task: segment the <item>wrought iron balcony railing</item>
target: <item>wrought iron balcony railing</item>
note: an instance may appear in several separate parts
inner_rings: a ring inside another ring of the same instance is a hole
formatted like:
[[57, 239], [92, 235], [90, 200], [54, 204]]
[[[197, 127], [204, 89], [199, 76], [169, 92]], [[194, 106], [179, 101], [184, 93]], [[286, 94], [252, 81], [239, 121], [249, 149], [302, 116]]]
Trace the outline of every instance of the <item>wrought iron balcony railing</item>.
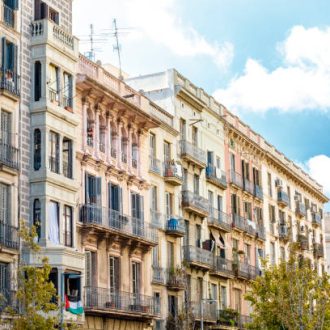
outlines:
[[213, 256], [212, 252], [209, 251], [195, 246], [183, 246], [183, 250], [184, 260], [191, 263], [196, 263], [204, 265], [208, 268], [212, 268], [213, 266]]
[[282, 190], [279, 190], [277, 194], [277, 200], [280, 205], [284, 206], [288, 206], [289, 204], [289, 198], [287, 194], [287, 193]]
[[160, 175], [161, 173], [161, 164], [160, 160], [155, 158], [152, 156], [149, 157], [150, 162], [149, 165], [149, 169], [150, 171]]
[[235, 228], [239, 230], [246, 231], [248, 230], [248, 225], [247, 220], [243, 217], [237, 214], [232, 214], [233, 226]]
[[[218, 318], [217, 307], [217, 303], [214, 301], [202, 300], [204, 301], [192, 302], [190, 304], [191, 310], [193, 315], [195, 319], [201, 319], [201, 311], [203, 314], [203, 318], [204, 322], [216, 322], [217, 318]], [[201, 310], [203, 307], [203, 311]]]
[[152, 279], [153, 283], [161, 284], [165, 284], [165, 272], [164, 268], [161, 267], [157, 265], [153, 265], [152, 268]]
[[254, 187], [252, 183], [249, 179], [245, 178], [243, 178], [243, 187], [244, 191], [248, 192], [249, 194], [254, 195]]
[[2, 67], [0, 71], [0, 89], [3, 90], [7, 91], [12, 94], [18, 97], [20, 96], [20, 76], [15, 72], [11, 70]]
[[151, 221], [151, 225], [155, 228], [164, 230], [164, 218], [163, 214], [159, 212], [156, 210], [151, 209], [150, 211]]
[[80, 220], [85, 224], [93, 224], [101, 226], [108, 229], [114, 230], [125, 235], [142, 239], [155, 243], [157, 243], [158, 237], [156, 229], [150, 227], [146, 224], [144, 224], [143, 220], [130, 216], [124, 214], [118, 211], [95, 205], [91, 204], [84, 204], [80, 206]]
[[5, 222], [6, 221], [7, 221], [6, 217], [8, 213], [8, 209], [0, 209], [0, 213], [2, 221], [0, 221], [0, 245], [1, 245], [8, 248], [18, 250], [19, 248], [19, 237], [18, 228], [11, 225]]
[[185, 227], [183, 219], [179, 217], [175, 216], [170, 216], [169, 218], [167, 217], [166, 216], [167, 220], [165, 226], [166, 234], [171, 235], [173, 235], [179, 237], [183, 237], [185, 233]]
[[259, 199], [262, 200], [263, 198], [263, 193], [262, 188], [258, 185], [254, 185], [254, 196]]
[[209, 212], [209, 203], [207, 199], [197, 194], [187, 190], [183, 190], [182, 193], [182, 205], [184, 208], [188, 208], [192, 211], [197, 213], [202, 216], [207, 216]]
[[314, 255], [316, 258], [320, 258], [324, 257], [324, 249], [323, 244], [319, 243], [314, 243], [313, 245]]
[[322, 219], [320, 213], [316, 212], [312, 212], [311, 214], [312, 218], [312, 223], [316, 225], [321, 226], [322, 224]]
[[224, 230], [228, 232], [230, 232], [232, 228], [232, 219], [229, 215], [225, 213], [220, 210], [210, 207], [209, 211], [208, 220], [208, 224], [211, 226], [219, 227], [219, 228]]
[[232, 170], [229, 173], [229, 179], [230, 183], [242, 189], [243, 189], [243, 180], [241, 174], [238, 173]]
[[214, 166], [209, 164], [206, 168], [206, 176], [207, 180], [208, 180], [214, 184], [222, 188], [226, 188], [227, 186], [227, 180], [225, 172], [221, 171], [221, 170]]
[[8, 27], [14, 28], [15, 26], [15, 11], [11, 8], [5, 4], [3, 4], [3, 20]]
[[206, 152], [195, 145], [185, 140], [181, 140], [179, 143], [180, 156], [183, 158], [186, 158], [193, 162], [197, 165], [204, 167], [206, 164]]
[[158, 314], [154, 298], [149, 296], [120, 291], [112, 291], [108, 288], [92, 287], [85, 287], [85, 299], [84, 304], [86, 312], [97, 310], [108, 312], [110, 311], [115, 312], [125, 312], [131, 314], [148, 315], [151, 317]]
[[229, 275], [234, 275], [233, 264], [232, 260], [226, 259], [219, 256], [215, 256], [214, 261], [214, 269], [212, 269], [216, 272]]
[[296, 215], [300, 216], [301, 217], [307, 216], [306, 215], [306, 208], [304, 203], [297, 201], [296, 204]]
[[168, 162], [164, 162], [164, 175], [165, 181], [169, 182], [175, 185], [181, 185], [183, 180], [183, 176], [182, 169], [181, 165], [180, 165], [173, 161], [166, 161]]
[[18, 149], [14, 147], [9, 144], [5, 143], [0, 140], [0, 163], [4, 165], [17, 170], [19, 167], [18, 157], [19, 151]]

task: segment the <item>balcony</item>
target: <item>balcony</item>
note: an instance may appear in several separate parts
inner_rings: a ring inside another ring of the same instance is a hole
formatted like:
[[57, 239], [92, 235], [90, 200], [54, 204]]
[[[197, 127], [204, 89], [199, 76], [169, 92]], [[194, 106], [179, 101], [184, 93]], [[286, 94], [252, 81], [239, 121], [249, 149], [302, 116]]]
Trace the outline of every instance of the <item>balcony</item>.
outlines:
[[180, 156], [188, 162], [192, 162], [193, 163], [203, 169], [206, 165], [206, 152], [193, 144], [185, 140], [180, 140], [179, 143]]
[[167, 161], [169, 162], [164, 162], [164, 178], [165, 182], [169, 183], [175, 186], [181, 185], [183, 180], [182, 172], [182, 168], [181, 165], [176, 163], [177, 162]]
[[66, 54], [74, 58], [78, 58], [78, 39], [73, 36], [61, 27], [50, 20], [46, 19], [41, 19], [43, 20], [38, 20], [31, 23], [32, 46], [44, 44], [49, 44], [56, 48], [60, 49], [61, 51], [65, 51]]
[[322, 224], [322, 219], [320, 214], [316, 212], [312, 212], [311, 214], [312, 218], [312, 224], [318, 226], [320, 226], [321, 228]]
[[232, 278], [234, 275], [233, 264], [232, 260], [230, 260], [223, 258], [219, 256], [215, 256], [217, 257], [214, 257], [214, 266], [212, 270], [210, 271], [211, 275], [216, 275], [227, 278]]
[[308, 250], [309, 248], [309, 241], [307, 236], [300, 234], [298, 236], [298, 241], [300, 244], [300, 248], [303, 250]]
[[18, 163], [19, 150], [9, 144], [4, 143], [0, 141], [0, 164], [12, 169], [17, 170], [19, 169], [19, 161]]
[[218, 229], [222, 230], [226, 232], [231, 232], [232, 228], [232, 221], [231, 216], [219, 210], [212, 207], [210, 207], [209, 214], [208, 219], [207, 217], [208, 224], [210, 227], [214, 227]]
[[215, 301], [209, 301], [208, 299], [204, 299], [201, 301], [195, 302], [191, 302], [191, 310], [195, 320], [201, 320], [201, 308], [203, 308], [203, 322], [206, 323], [216, 323], [218, 314], [217, 311], [217, 305]]
[[279, 190], [277, 194], [277, 201], [280, 206], [284, 207], [288, 206], [290, 202], [289, 199], [288, 194], [281, 190]]
[[305, 204], [301, 202], [297, 201], [296, 204], [296, 215], [299, 217], [305, 217], [306, 215], [306, 211]]
[[208, 216], [209, 212], [209, 205], [208, 200], [201, 196], [197, 194], [187, 190], [183, 190], [182, 193], [182, 206], [186, 211], [195, 213], [201, 217], [205, 217]]
[[20, 76], [15, 72], [11, 70], [3, 68], [1, 68], [0, 73], [0, 87], [2, 94], [3, 94], [9, 97], [14, 97], [15, 101], [19, 98], [20, 94]]
[[233, 264], [233, 268], [235, 272], [235, 274], [238, 278], [248, 280], [252, 280], [261, 275], [261, 270], [257, 267], [251, 265], [245, 262], [237, 262]]
[[223, 330], [224, 329], [238, 329], [240, 330], [247, 329], [247, 325], [252, 322], [252, 320], [250, 316], [240, 314], [239, 312], [233, 309], [227, 308], [229, 309], [219, 310], [218, 313], [218, 318], [217, 322], [220, 326], [224, 326]]
[[175, 216], [171, 216], [166, 222], [166, 225], [165, 230], [167, 235], [170, 235], [176, 237], [183, 237], [185, 234], [185, 228], [183, 219], [180, 218]]
[[150, 319], [158, 315], [158, 310], [153, 297], [140, 294], [135, 294], [121, 291], [115, 292], [110, 291], [110, 289], [97, 287], [85, 287], [85, 298], [84, 305], [85, 313], [88, 314], [108, 315], [118, 319], [118, 318], [143, 319]]
[[254, 195], [254, 187], [251, 181], [246, 178], [243, 178], [243, 190], [251, 195]]
[[254, 185], [254, 194], [255, 198], [260, 199], [258, 200], [263, 200], [263, 192], [261, 187], [257, 185]]
[[265, 228], [263, 224], [257, 224], [256, 227], [256, 238], [262, 240], [266, 240], [266, 235]]
[[315, 243], [313, 244], [313, 248], [314, 256], [317, 258], [323, 258], [324, 256], [324, 249], [323, 244], [319, 243]]
[[243, 181], [242, 176], [238, 173], [231, 170], [229, 173], [229, 182], [234, 186], [237, 188], [243, 189]]
[[123, 239], [134, 239], [138, 242], [148, 246], [156, 246], [158, 241], [157, 230], [144, 224], [142, 220], [121, 213], [117, 211], [91, 204], [84, 204], [80, 206], [80, 220], [85, 226], [93, 228], [96, 231], [104, 232], [105, 231], [115, 235], [122, 236]]
[[[16, 296], [16, 291], [11, 290], [8, 288], [1, 288], [0, 293], [1, 298], [0, 303], [0, 312], [2, 312], [3, 313], [7, 307], [9, 307], [15, 311], [17, 311], [18, 307], [18, 302]], [[6, 283], [7, 285], [10, 283]]]
[[182, 268], [178, 267], [177, 268], [168, 270], [167, 275], [167, 279], [166, 284], [169, 290], [173, 290], [176, 291], [185, 289], [186, 285], [186, 274], [184, 270]]
[[227, 187], [227, 181], [225, 172], [221, 171], [221, 170], [214, 166], [209, 164], [206, 168], [206, 177], [207, 181], [219, 187], [219, 188], [226, 189]]
[[247, 221], [246, 219], [237, 214], [233, 214], [232, 216], [233, 224], [233, 228], [234, 228], [239, 231], [246, 232], [248, 230], [248, 226]]
[[152, 283], [155, 284], [159, 284], [164, 285], [165, 283], [165, 270], [157, 265], [153, 265], [152, 268]]
[[[0, 246], [3, 247], [11, 249], [18, 250], [19, 248], [19, 237], [18, 228], [8, 224], [2, 221], [0, 221]], [[8, 212], [8, 210], [0, 209], [0, 213], [2, 218], [6, 218], [5, 217]]]
[[278, 228], [279, 235], [279, 239], [280, 239], [284, 241], [288, 241], [289, 239], [289, 234], [288, 227], [286, 225], [280, 224]]
[[152, 156], [149, 156], [149, 171], [156, 174], [161, 175], [161, 164], [160, 160], [159, 160]]
[[151, 226], [155, 228], [163, 230], [164, 228], [164, 218], [163, 214], [155, 210], [152, 210], [151, 208], [150, 212], [151, 222]]
[[213, 260], [214, 256], [213, 256], [212, 252], [209, 251], [195, 246], [183, 246], [183, 253], [184, 259], [185, 261], [190, 263], [190, 266], [193, 266], [197, 268], [204, 269], [211, 269], [213, 266]]

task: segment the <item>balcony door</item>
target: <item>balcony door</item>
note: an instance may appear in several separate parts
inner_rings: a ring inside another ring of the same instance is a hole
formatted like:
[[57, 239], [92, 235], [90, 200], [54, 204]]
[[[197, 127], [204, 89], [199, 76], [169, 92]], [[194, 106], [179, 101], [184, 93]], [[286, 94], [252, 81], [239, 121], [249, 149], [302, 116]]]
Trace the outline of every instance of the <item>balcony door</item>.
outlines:
[[109, 279], [110, 297], [111, 297], [110, 301], [112, 306], [118, 308], [119, 300], [120, 277], [120, 262], [118, 257], [109, 256]]
[[168, 142], [164, 141], [164, 162], [169, 162], [171, 159], [171, 144]]
[[133, 306], [135, 306], [135, 308], [139, 308], [138, 306], [140, 302], [141, 279], [141, 264], [137, 262], [132, 262], [132, 276], [131, 280], [133, 300]]
[[198, 128], [194, 126], [192, 128], [192, 142], [195, 147], [198, 147]]
[[117, 185], [110, 182], [108, 184], [108, 204], [110, 219], [110, 225], [113, 227], [117, 228], [122, 229], [126, 223], [126, 222], [122, 214], [123, 213], [122, 196], [122, 188]]
[[156, 158], [156, 138], [155, 134], [151, 133], [150, 136], [150, 157], [152, 158]]
[[86, 204], [94, 205], [97, 206], [101, 207], [102, 203], [101, 202], [101, 177], [96, 177], [87, 173], [86, 172], [85, 181], [85, 198]]
[[143, 196], [140, 195], [136, 193], [132, 193], [131, 196], [131, 211], [132, 219], [133, 233], [139, 236], [143, 234], [144, 216], [144, 201]]
[[169, 270], [173, 270], [175, 266], [174, 259], [174, 243], [172, 242], [167, 242], [167, 266]]
[[[3, 111], [1, 111], [1, 121], [0, 144], [10, 146], [12, 141], [11, 140], [11, 130], [12, 120], [12, 116], [10, 113]], [[2, 153], [4, 151], [3, 149]]]
[[214, 164], [214, 153], [211, 151], [207, 151], [207, 162], [209, 166], [213, 166]]

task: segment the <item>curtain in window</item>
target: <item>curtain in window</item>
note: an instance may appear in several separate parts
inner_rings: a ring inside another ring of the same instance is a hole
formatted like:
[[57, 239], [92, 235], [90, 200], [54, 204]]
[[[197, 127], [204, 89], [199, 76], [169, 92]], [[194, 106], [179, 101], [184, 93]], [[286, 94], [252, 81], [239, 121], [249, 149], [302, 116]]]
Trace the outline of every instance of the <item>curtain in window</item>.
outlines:
[[59, 220], [58, 207], [58, 203], [54, 202], [50, 202], [48, 208], [49, 221], [48, 226], [49, 224], [48, 231], [48, 239], [54, 244], [58, 245], [60, 244], [59, 239]]

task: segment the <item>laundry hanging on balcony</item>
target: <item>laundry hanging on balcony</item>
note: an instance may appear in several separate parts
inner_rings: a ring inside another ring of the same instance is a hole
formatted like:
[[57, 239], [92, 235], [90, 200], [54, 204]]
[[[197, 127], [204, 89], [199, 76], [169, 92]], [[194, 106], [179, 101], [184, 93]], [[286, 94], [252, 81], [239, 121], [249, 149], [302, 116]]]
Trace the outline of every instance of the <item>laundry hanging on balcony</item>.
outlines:
[[76, 301], [76, 299], [72, 299], [72, 297], [69, 298], [68, 295], [65, 295], [65, 307], [66, 311], [73, 313], [71, 314], [75, 314], [79, 315], [84, 313], [82, 302], [81, 300]]

